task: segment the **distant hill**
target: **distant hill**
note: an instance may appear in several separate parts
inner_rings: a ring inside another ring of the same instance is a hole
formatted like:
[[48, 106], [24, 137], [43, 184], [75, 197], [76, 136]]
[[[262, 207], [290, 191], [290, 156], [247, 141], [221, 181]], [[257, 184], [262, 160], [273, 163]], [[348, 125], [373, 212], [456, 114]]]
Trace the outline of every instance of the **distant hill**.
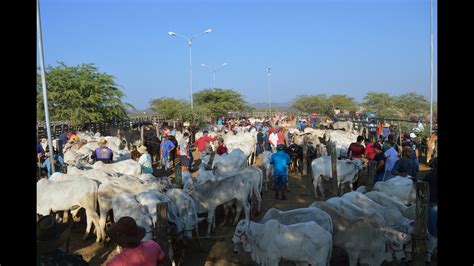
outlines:
[[[272, 109], [275, 109], [281, 111], [285, 111], [289, 109], [290, 109], [292, 103], [291, 102], [287, 102], [279, 103], [272, 102], [271, 105]], [[268, 102], [266, 103], [254, 103], [249, 105], [254, 108], [258, 111], [259, 110], [264, 110], [268, 109], [269, 105]]]

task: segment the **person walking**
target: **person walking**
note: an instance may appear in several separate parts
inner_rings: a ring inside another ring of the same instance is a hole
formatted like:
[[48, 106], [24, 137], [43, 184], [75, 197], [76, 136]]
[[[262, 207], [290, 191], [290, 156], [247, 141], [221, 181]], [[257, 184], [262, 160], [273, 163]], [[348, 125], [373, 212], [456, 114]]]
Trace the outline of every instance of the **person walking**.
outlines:
[[279, 199], [279, 190], [281, 193], [281, 199], [286, 201], [286, 194], [285, 196], [287, 186], [288, 178], [288, 167], [291, 163], [291, 159], [289, 155], [285, 151], [285, 146], [280, 143], [277, 147], [277, 152], [271, 155], [270, 164], [273, 164], [274, 186], [275, 191], [276, 199]]
[[160, 144], [160, 152], [162, 160], [162, 171], [163, 175], [164, 175], [167, 169], [171, 167], [169, 160], [171, 159], [171, 153], [175, 148], [175, 146], [171, 140], [170, 141], [168, 135], [164, 135], [162, 140]]
[[181, 165], [181, 171], [182, 173], [186, 171], [188, 171], [189, 165], [191, 159], [190, 155], [189, 140], [189, 133], [187, 132], [186, 131], [183, 135], [183, 137], [179, 142], [180, 161]]

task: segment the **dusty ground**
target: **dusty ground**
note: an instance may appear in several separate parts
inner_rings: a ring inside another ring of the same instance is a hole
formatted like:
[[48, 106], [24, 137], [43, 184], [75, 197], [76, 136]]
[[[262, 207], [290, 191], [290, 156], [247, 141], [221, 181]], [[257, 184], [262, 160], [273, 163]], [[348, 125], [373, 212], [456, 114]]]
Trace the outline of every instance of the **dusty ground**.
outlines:
[[[212, 239], [201, 239], [201, 246], [200, 248], [196, 239], [189, 244], [185, 252], [184, 261], [184, 265], [204, 265], [208, 266], [239, 265], [255, 265], [252, 261], [248, 253], [234, 254], [231, 239], [234, 229], [230, 222], [224, 224], [223, 210], [218, 208], [216, 212], [216, 223], [217, 227]], [[306, 207], [316, 200], [314, 196], [313, 188], [310, 175], [302, 176], [297, 173], [289, 173], [290, 190], [287, 194], [287, 200], [275, 200], [273, 191], [264, 192], [262, 203], [262, 211], [258, 216], [256, 213], [256, 206], [252, 206], [252, 220], [259, 221], [268, 209], [273, 207], [283, 210], [288, 210], [297, 208]], [[103, 265], [114, 256], [117, 254], [114, 245], [109, 242], [96, 244], [93, 238], [83, 242], [81, 238], [85, 228], [85, 223], [76, 223], [71, 233], [71, 238], [69, 247], [69, 251], [77, 253], [82, 255], [84, 259], [92, 265]], [[336, 249], [333, 253], [331, 265], [349, 265], [345, 256], [341, 251]], [[205, 234], [207, 227], [207, 222], [202, 222], [199, 227], [200, 234]], [[368, 184], [368, 180], [367, 176], [363, 174], [360, 179], [359, 185], [364, 185]], [[420, 170], [423, 175], [427, 168], [420, 165]], [[280, 265], [295, 265], [292, 263], [288, 262], [284, 262]], [[257, 165], [260, 165], [260, 158], [258, 158]], [[430, 265], [437, 265], [436, 260]]]

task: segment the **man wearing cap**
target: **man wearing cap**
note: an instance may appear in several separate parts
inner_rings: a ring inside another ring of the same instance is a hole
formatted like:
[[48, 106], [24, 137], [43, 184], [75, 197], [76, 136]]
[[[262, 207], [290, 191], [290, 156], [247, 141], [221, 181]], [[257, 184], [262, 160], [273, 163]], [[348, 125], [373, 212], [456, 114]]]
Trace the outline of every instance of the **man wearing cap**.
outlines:
[[158, 243], [152, 240], [148, 240], [142, 241], [146, 233], [144, 228], [138, 226], [132, 217], [125, 216], [121, 218], [115, 223], [111, 225], [107, 231], [107, 235], [122, 248], [122, 252], [114, 257], [105, 264], [108, 266], [154, 266], [163, 263], [165, 260], [165, 254]]
[[101, 161], [104, 163], [112, 163], [113, 159], [113, 153], [111, 149], [106, 146], [107, 144], [107, 140], [104, 138], [100, 138], [98, 142], [99, 148], [98, 148], [92, 153], [91, 158], [92, 159], [94, 159], [96, 161]]
[[147, 150], [146, 146], [141, 145], [137, 150], [141, 155], [138, 160], [139, 165], [140, 163], [141, 169], [141, 173], [144, 174], [153, 174], [152, 161], [151, 155], [147, 152]]
[[376, 164], [375, 173], [373, 184], [375, 185], [375, 183], [379, 181], [383, 181], [383, 180], [385, 173], [385, 164], [386, 158], [382, 150], [380, 143], [376, 142], [373, 145], [373, 149], [376, 154], [373, 160]]
[[279, 199], [279, 190], [282, 194], [281, 200], [286, 200], [286, 196], [285, 194], [287, 186], [288, 167], [291, 163], [291, 159], [289, 155], [285, 151], [284, 145], [280, 144], [277, 147], [277, 152], [271, 155], [270, 164], [273, 164], [274, 174], [273, 172], [274, 178], [274, 187], [276, 195], [276, 199]]
[[402, 158], [395, 163], [391, 173], [395, 176], [401, 176], [405, 177], [409, 176], [413, 178], [416, 178], [418, 173], [418, 169], [416, 164], [414, 160], [412, 159], [412, 155], [410, 154], [414, 153], [411, 147], [409, 146], [404, 146], [402, 149]]
[[404, 140], [401, 145], [402, 147], [402, 149], [407, 146], [409, 146], [412, 150], [413, 151], [410, 155], [410, 157], [415, 163], [417, 168], [419, 167], [418, 156], [419, 156], [418, 151], [418, 145], [416, 141], [415, 142], [416, 135], [413, 133], [409, 133], [411, 134], [405, 134], [404, 139]]

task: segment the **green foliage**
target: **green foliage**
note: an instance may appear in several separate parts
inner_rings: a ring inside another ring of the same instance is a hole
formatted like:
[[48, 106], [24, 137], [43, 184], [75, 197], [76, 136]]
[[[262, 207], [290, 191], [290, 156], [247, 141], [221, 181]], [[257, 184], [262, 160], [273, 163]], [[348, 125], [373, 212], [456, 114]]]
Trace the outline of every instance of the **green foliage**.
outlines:
[[428, 102], [424, 96], [411, 92], [413, 93], [408, 93], [400, 95], [397, 99], [397, 106], [401, 113], [403, 117], [407, 118], [413, 115], [419, 115], [425, 117], [429, 114], [429, 109], [430, 107]]
[[[118, 89], [113, 76], [105, 73], [99, 73], [97, 67], [92, 64], [83, 64], [76, 66], [69, 67], [62, 62], [58, 62], [59, 66], [54, 67], [50, 65], [46, 68], [46, 82], [50, 120], [55, 121], [68, 121], [74, 126], [80, 125], [87, 122], [103, 122], [118, 119], [125, 119], [127, 116], [127, 108], [135, 109], [131, 104], [121, 102], [121, 99], [124, 95], [122, 91]], [[44, 109], [41, 78], [40, 74], [37, 73], [37, 120], [44, 120]]]
[[377, 115], [377, 117], [392, 118], [399, 118], [401, 114], [398, 111], [398, 99], [389, 95], [388, 93], [383, 93], [369, 92], [364, 98], [363, 106], [365, 107], [367, 112], [375, 112]]
[[246, 102], [241, 94], [233, 90], [227, 89], [213, 88], [215, 89], [205, 89], [193, 94], [194, 102], [194, 108], [195, 114], [200, 115], [206, 115], [214, 118], [218, 117], [223, 116], [229, 112], [246, 112], [251, 110], [250, 106]]
[[324, 94], [320, 94], [316, 95], [311, 95], [309, 96], [305, 95], [299, 96], [293, 101], [292, 108], [298, 111], [306, 113], [311, 113], [315, 112], [321, 114], [330, 116], [334, 114], [334, 109], [338, 108], [342, 110], [353, 111], [357, 111], [357, 105], [354, 100], [354, 99], [345, 95], [332, 95], [328, 97]]
[[337, 108], [339, 108], [342, 112], [342, 110], [346, 110], [350, 112], [354, 112], [358, 110], [357, 105], [353, 98], [345, 95], [336, 94], [328, 97], [328, 104], [330, 104], [333, 110]]
[[152, 109], [162, 115], [169, 119], [180, 119], [183, 121], [185, 121], [190, 112], [190, 104], [185, 101], [167, 97], [163, 97], [158, 99], [152, 99], [150, 102]]

